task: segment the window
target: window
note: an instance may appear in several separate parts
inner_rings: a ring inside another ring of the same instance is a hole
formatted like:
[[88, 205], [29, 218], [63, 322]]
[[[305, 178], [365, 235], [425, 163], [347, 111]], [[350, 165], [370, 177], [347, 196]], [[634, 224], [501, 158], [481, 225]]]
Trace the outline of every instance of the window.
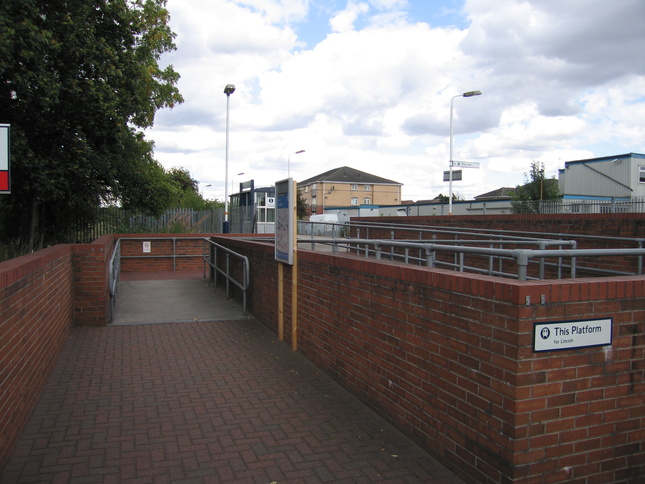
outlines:
[[371, 198], [367, 197], [363, 199], [363, 204], [366, 205], [372, 204], [371, 203]]
[[645, 166], [640, 166], [639, 169], [639, 183], [645, 183]]
[[356, 197], [352, 197], [351, 200], [351, 204], [352, 206], [357, 205], [358, 205], [358, 198]]
[[371, 185], [364, 185], [364, 191], [371, 191], [372, 188]]
[[352, 184], [351, 186], [351, 190], [358, 190], [358, 185], [356, 184]]

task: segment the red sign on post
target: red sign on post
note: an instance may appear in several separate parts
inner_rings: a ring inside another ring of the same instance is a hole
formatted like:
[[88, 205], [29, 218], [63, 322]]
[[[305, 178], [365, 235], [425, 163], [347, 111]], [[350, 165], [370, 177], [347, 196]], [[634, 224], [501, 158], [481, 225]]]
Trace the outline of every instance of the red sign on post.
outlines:
[[9, 144], [10, 136], [10, 125], [6, 124], [0, 124], [0, 194], [10, 194], [11, 183], [10, 170], [10, 142]]

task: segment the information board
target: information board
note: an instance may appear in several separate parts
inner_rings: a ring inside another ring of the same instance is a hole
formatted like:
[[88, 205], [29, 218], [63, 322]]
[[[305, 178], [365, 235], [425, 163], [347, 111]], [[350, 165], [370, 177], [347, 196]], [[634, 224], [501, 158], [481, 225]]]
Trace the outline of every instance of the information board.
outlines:
[[294, 183], [292, 178], [276, 182], [276, 194], [275, 198], [276, 210], [275, 235], [275, 259], [281, 262], [293, 265], [294, 255], [295, 216], [294, 206], [295, 196]]

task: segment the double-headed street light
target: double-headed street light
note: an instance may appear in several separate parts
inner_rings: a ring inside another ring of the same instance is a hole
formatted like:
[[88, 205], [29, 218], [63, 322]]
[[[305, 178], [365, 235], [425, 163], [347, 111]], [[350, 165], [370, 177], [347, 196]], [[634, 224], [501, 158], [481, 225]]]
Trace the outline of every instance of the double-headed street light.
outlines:
[[470, 97], [482, 95], [481, 91], [469, 91], [462, 94], [456, 95], [451, 98], [450, 111], [450, 150], [449, 173], [449, 215], [452, 215], [452, 192], [453, 170], [453, 102], [455, 98], [462, 97]]
[[228, 198], [228, 168], [229, 146], [229, 118], [230, 96], [235, 90], [235, 86], [232, 84], [227, 84], [225, 87], [224, 92], [227, 96], [226, 126], [226, 135], [225, 166], [225, 208], [223, 228], [223, 233], [229, 233], [228, 206], [229, 205]]

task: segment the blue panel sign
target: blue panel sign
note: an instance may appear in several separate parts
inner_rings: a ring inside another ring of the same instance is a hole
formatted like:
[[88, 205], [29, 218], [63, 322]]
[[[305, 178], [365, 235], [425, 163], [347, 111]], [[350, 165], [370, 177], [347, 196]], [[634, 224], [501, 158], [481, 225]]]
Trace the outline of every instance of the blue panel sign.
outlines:
[[276, 183], [276, 195], [275, 199], [276, 209], [275, 236], [275, 259], [281, 262], [293, 265], [295, 224], [294, 199], [295, 195], [293, 179], [290, 178]]

